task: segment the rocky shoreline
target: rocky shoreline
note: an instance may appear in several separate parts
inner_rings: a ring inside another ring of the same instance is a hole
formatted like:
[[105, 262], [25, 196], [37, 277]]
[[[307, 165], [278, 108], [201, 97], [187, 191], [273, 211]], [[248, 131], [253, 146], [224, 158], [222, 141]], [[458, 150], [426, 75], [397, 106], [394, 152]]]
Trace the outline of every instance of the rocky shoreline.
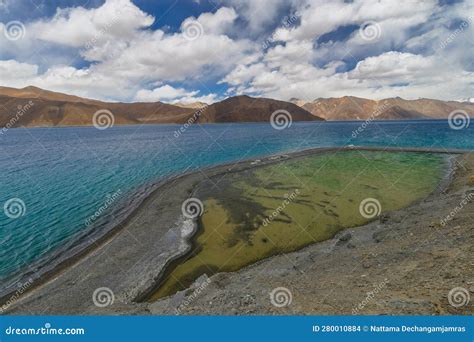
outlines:
[[[474, 166], [474, 155], [470, 154], [457, 158], [451, 181], [427, 198], [403, 210], [382, 215], [378, 220], [361, 227], [347, 229], [341, 232], [333, 239], [312, 245], [293, 253], [279, 255], [259, 262], [237, 272], [217, 274], [209, 279], [206, 288], [193, 297], [205, 279], [200, 279], [194, 287], [182, 294], [181, 303], [187, 303], [186, 298], [194, 298], [189, 304], [179, 307], [179, 314], [206, 315], [218, 314], [231, 315], [274, 315], [349, 315], [353, 314], [370, 315], [388, 314], [393, 315], [474, 315], [474, 304], [471, 299], [474, 295], [474, 224], [472, 219], [474, 192], [474, 183], [470, 179]], [[177, 301], [176, 296], [150, 305], [151, 314], [173, 314]], [[271, 295], [277, 289], [281, 291], [280, 304]], [[454, 211], [455, 215], [445, 225], [443, 220]], [[455, 210], [461, 203], [465, 203], [462, 210]]]
[[[433, 287], [433, 291], [424, 283], [429, 280], [436, 282], [432, 275], [414, 277], [430, 295], [418, 295], [415, 302], [408, 300], [411, 292], [405, 291], [404, 298], [398, 294], [386, 299], [396, 281], [387, 275], [396, 260], [407, 262], [407, 270], [418, 269], [419, 252], [410, 251], [413, 243], [421, 241], [430, 229], [432, 234], [440, 234], [437, 225], [425, 227], [425, 223], [434, 221], [443, 212], [455, 207], [466, 191], [472, 191], [472, 184], [461, 184], [469, 171], [458, 167], [453, 179], [445, 192], [436, 194], [403, 210], [382, 216], [381, 220], [364, 226], [343, 231], [336, 238], [307, 247], [297, 252], [274, 256], [234, 273], [220, 273], [208, 278], [200, 279], [189, 289], [169, 298], [153, 303], [142, 302], [156, 285], [169, 263], [187, 252], [190, 248], [189, 239], [194, 234], [193, 223], [181, 217], [181, 204], [204, 177], [215, 177], [226, 172], [239, 172], [246, 169], [279, 162], [284, 159], [302, 157], [306, 155], [340, 150], [345, 148], [329, 148], [303, 151], [290, 154], [263, 158], [257, 163], [253, 160], [219, 166], [184, 175], [163, 183], [142, 205], [121, 229], [112, 237], [67, 268], [59, 271], [53, 278], [22, 295], [5, 309], [7, 314], [241, 314], [350, 314], [364, 299], [373, 286], [384, 287], [377, 292], [377, 298], [359, 309], [359, 314], [443, 314], [472, 312], [472, 303], [454, 311], [443, 302], [449, 291], [447, 281]], [[468, 267], [472, 254], [473, 227], [466, 207], [445, 227], [446, 233], [457, 237], [460, 233], [466, 239], [459, 239]], [[437, 262], [450, 261], [450, 256], [463, 259], [446, 245], [450, 239], [438, 239], [422, 248], [425, 263], [440, 266]], [[278, 287], [284, 287], [291, 292], [292, 303], [283, 307], [276, 307], [270, 302], [269, 293]], [[109, 288], [112, 300], [105, 306], [97, 306], [93, 299], [97, 289]], [[448, 278], [453, 285], [469, 287], [468, 271]], [[473, 165], [472, 156], [466, 154], [462, 157], [467, 168]], [[346, 286], [335, 297], [329, 293], [339, 285]], [[422, 149], [382, 149], [398, 151], [427, 152]], [[428, 152], [457, 153], [466, 151], [431, 150]], [[438, 247], [445, 253], [440, 256], [433, 251]], [[420, 299], [437, 305], [419, 304]], [[435, 304], [432, 292], [439, 297]], [[454, 227], [453, 222], [463, 222]], [[413, 295], [419, 292], [415, 287]]]

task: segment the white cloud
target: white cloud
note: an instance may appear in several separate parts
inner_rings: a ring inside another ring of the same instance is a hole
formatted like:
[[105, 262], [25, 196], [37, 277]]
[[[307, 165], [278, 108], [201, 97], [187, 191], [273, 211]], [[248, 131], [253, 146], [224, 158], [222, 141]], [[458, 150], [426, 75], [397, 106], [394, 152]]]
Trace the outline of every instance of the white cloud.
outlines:
[[329, 2], [322, 0], [313, 0], [301, 6], [298, 12], [301, 17], [301, 25], [289, 28], [284, 27], [279, 29], [275, 32], [275, 38], [283, 41], [315, 39], [340, 27], [352, 24], [360, 25], [368, 21], [374, 21], [381, 24], [387, 23], [386, 28], [393, 33], [392, 27], [397, 26], [398, 32], [402, 32], [407, 27], [426, 21], [430, 15], [436, 11], [437, 7], [437, 0], [429, 0], [421, 2], [405, 2], [402, 4], [396, 0], [355, 0], [351, 2], [346, 2], [342, 0], [338, 0]]
[[291, 3], [291, 1], [285, 0], [221, 0], [220, 2], [233, 7], [239, 12], [246, 23], [245, 30], [252, 34], [262, 34], [267, 28], [276, 22], [281, 22], [287, 14], [280, 18], [280, 11], [283, 5], [287, 5]]
[[[449, 99], [468, 98], [474, 74], [466, 70], [472, 62], [465, 60], [473, 46], [471, 42], [465, 40], [474, 25], [465, 28], [465, 35], [460, 36], [442, 51], [433, 51], [432, 44], [441, 44], [439, 33], [444, 31], [444, 38], [452, 31], [447, 29], [450, 22], [459, 17], [461, 12], [469, 13], [467, 6], [472, 10], [473, 5], [460, 4], [450, 6], [448, 10], [439, 6], [437, 1], [432, 0], [421, 3], [404, 3], [388, 0], [377, 0], [345, 2], [341, 0], [330, 2], [317, 0], [299, 4], [300, 24], [293, 27], [280, 27], [275, 30], [273, 37], [277, 44], [266, 51], [260, 62], [239, 65], [221, 81], [232, 86], [234, 93], [255, 93], [286, 100], [295, 97], [311, 100], [318, 97], [353, 95], [372, 98], [403, 96], [409, 98], [427, 97]], [[373, 41], [365, 40], [357, 29], [345, 40], [335, 40], [316, 45], [315, 40], [327, 33], [348, 25], [361, 25], [369, 21], [376, 22], [379, 38]], [[341, 72], [346, 66], [343, 60], [358, 61], [356, 70]], [[417, 40], [413, 28], [420, 29], [420, 25], [424, 25], [423, 38]], [[395, 48], [412, 52], [391, 51]]]
[[37, 65], [22, 63], [12, 60], [0, 60], [0, 75], [1, 85], [20, 88], [32, 85], [54, 91], [68, 93], [95, 99], [115, 100], [127, 98], [136, 91], [135, 87], [129, 85], [126, 80], [116, 79], [103, 74], [94, 72], [92, 68], [79, 69], [69, 66], [56, 66], [49, 69], [43, 73], [38, 73], [39, 67]]
[[246, 41], [235, 41], [224, 35], [205, 35], [195, 40], [189, 40], [181, 34], [166, 35], [161, 32], [155, 32], [144, 36], [131, 42], [128, 47], [112, 60], [102, 64], [101, 69], [108, 73], [119, 73], [127, 77], [146, 80], [155, 79], [166, 81], [180, 81], [197, 77], [206, 66], [212, 66], [207, 75], [217, 74], [230, 67], [252, 49], [252, 45]]
[[243, 64], [239, 65], [222, 80], [221, 83], [226, 83], [237, 86], [237, 85], [244, 84], [250, 81], [260, 74], [268, 71], [267, 67], [262, 63], [258, 63], [256, 64], [245, 65]]
[[[199, 16], [196, 20], [202, 25], [205, 34], [214, 34], [218, 35], [223, 34], [232, 27], [233, 22], [237, 19], [237, 14], [233, 8], [224, 7], [219, 9], [214, 13], [204, 13]], [[182, 27], [185, 26], [186, 22], [190, 20], [194, 20], [194, 18], [189, 18], [183, 21]]]
[[387, 82], [416, 81], [419, 77], [428, 76], [425, 74], [434, 71], [436, 65], [436, 61], [434, 57], [424, 57], [420, 55], [416, 55], [409, 53], [403, 53], [391, 51], [374, 57], [369, 57], [359, 62], [354, 70], [349, 73], [350, 77], [363, 80], [365, 79], [369, 79]]
[[[263, 65], [241, 66], [228, 75], [225, 79], [227, 83], [237, 86], [234, 93], [259, 93], [265, 96], [287, 100], [294, 97], [310, 100], [320, 97], [338, 97], [348, 95], [380, 99], [380, 98], [400, 96], [410, 99], [421, 97], [448, 99], [468, 98], [470, 85], [474, 79], [474, 73], [445, 67], [443, 63], [435, 57], [396, 52], [387, 52], [378, 56], [369, 57], [359, 62], [353, 71], [337, 73], [337, 67], [342, 64], [338, 62], [329, 63], [322, 69], [309, 64], [294, 64], [288, 63], [275, 70], [268, 68]], [[245, 87], [238, 81], [244, 79], [248, 80]], [[241, 77], [242, 71], [247, 71], [246, 78]], [[250, 74], [249, 70], [259, 70]]]
[[[54, 64], [43, 73], [30, 79], [12, 83], [12, 79], [2, 78], [2, 84], [33, 84], [53, 90], [68, 91], [78, 95], [98, 98], [123, 100], [132, 99], [136, 92], [146, 84], [197, 79], [204, 71], [207, 77], [217, 77], [223, 75], [239, 60], [255, 52], [255, 44], [247, 40], [235, 40], [224, 34], [227, 27], [231, 26], [238, 14], [231, 8], [222, 8], [213, 13], [203, 13], [198, 18], [204, 28], [202, 36], [194, 40], [189, 40], [183, 32], [170, 33], [160, 30], [143, 29], [153, 24], [154, 18], [142, 11], [129, 0], [107, 0], [101, 7], [91, 9], [78, 8], [59, 9], [54, 17], [49, 20], [43, 19], [27, 25], [27, 29], [29, 40], [20, 43], [29, 45], [37, 42], [76, 48], [86, 60], [96, 62], [90, 66], [80, 69], [70, 66]], [[205, 99], [212, 100], [212, 96]]]
[[6, 60], [4, 61], [0, 60], [0, 80], [8, 80], [13, 83], [14, 83], [16, 79], [19, 84], [23, 79], [28, 79], [37, 75], [38, 71], [38, 66], [30, 64], [24, 63], [20, 63], [14, 60]]
[[197, 95], [198, 91], [189, 92], [182, 88], [175, 88], [169, 85], [165, 85], [158, 88], [151, 90], [140, 90], [137, 94], [135, 98], [139, 101], [143, 101], [147, 102], [154, 101], [167, 101], [172, 100], [186, 96], [192, 96]]
[[30, 25], [28, 30], [36, 38], [45, 41], [79, 48], [83, 48], [86, 44], [100, 45], [112, 39], [116, 39], [121, 40], [134, 38], [138, 30], [148, 27], [153, 24], [154, 18], [142, 11], [129, 0], [107, 0], [103, 5], [95, 9], [86, 9], [82, 7], [59, 9], [53, 18], [48, 20], [40, 20]]
[[172, 103], [182, 103], [187, 104], [195, 102], [204, 102], [209, 104], [215, 102], [217, 98], [216, 94], [210, 94], [202, 96], [198, 96], [199, 91], [188, 91], [183, 88], [175, 88], [169, 85], [165, 85], [158, 88], [151, 90], [143, 89], [138, 91], [135, 97], [135, 100], [141, 102], [153, 102], [158, 101]]
[[200, 102], [208, 104], [210, 104], [223, 100], [223, 99], [216, 94], [206, 94], [208, 95], [198, 96], [185, 96], [175, 100], [170, 103], [192, 104], [190, 103]]
[[291, 63], [295, 64], [302, 63], [309, 63], [313, 60], [314, 56], [313, 43], [310, 41], [291, 41], [283, 45], [278, 45], [268, 50], [265, 56], [265, 61], [268, 62], [271, 67], [277, 67], [286, 64]]
[[[180, 25], [182, 31], [170, 32], [168, 28], [151, 29], [155, 18], [128, 0], [106, 0], [104, 4], [96, 8], [77, 7], [57, 10], [54, 16], [26, 23], [26, 38], [13, 42], [0, 35], [0, 83], [9, 86], [34, 85], [45, 88], [99, 99], [181, 102], [215, 102], [221, 95], [207, 94], [180, 84], [195, 85], [215, 80], [229, 87], [226, 93], [261, 95], [286, 100], [294, 96], [309, 100], [319, 97], [352, 95], [378, 98], [387, 96], [424, 97], [455, 99], [472, 97], [473, 68], [472, 61], [473, 49], [474, 20], [455, 32], [452, 25], [474, 11], [472, 0], [441, 7], [436, 0], [403, 3], [393, 0], [356, 0], [352, 1], [294, 0], [290, 1], [276, 0], [221, 0], [222, 7], [210, 13], [187, 18]], [[364, 40], [358, 29], [322, 43], [317, 40], [323, 35], [349, 26], [356, 27], [369, 21], [376, 23], [380, 29], [380, 38], [373, 41]], [[183, 31], [191, 21], [203, 28], [196, 39], [189, 39]], [[299, 19], [286, 26], [284, 18], [298, 13]], [[274, 38], [271, 44], [264, 44], [270, 36]]]

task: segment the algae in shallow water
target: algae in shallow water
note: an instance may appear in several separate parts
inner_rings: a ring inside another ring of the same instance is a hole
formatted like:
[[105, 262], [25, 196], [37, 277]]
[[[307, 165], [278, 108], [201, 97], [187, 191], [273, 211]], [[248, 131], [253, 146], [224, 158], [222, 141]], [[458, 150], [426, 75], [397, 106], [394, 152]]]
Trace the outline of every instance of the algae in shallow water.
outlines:
[[343, 151], [335, 153], [320, 154], [290, 160], [242, 172], [228, 174], [219, 180], [218, 187], [212, 187], [203, 182], [196, 193], [204, 204], [204, 212], [201, 218], [201, 231], [195, 242], [195, 249], [191, 256], [171, 270], [152, 299], [158, 299], [188, 287], [196, 278], [205, 273], [209, 275], [219, 272], [234, 271], [274, 254], [293, 251], [312, 243], [329, 239], [342, 229], [363, 224], [370, 220], [360, 214], [359, 205], [365, 198], [373, 198], [380, 202], [382, 212], [400, 209], [432, 192], [438, 184], [443, 171], [443, 158], [437, 154], [421, 153], [357, 151]]

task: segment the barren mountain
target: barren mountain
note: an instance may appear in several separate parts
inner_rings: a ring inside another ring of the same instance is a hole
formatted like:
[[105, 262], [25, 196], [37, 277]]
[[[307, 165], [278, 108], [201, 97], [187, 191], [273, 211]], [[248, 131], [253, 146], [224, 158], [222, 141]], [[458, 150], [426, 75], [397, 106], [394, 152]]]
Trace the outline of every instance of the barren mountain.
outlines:
[[390, 98], [377, 101], [361, 98], [349, 96], [338, 98], [325, 98], [317, 99], [312, 102], [305, 103], [302, 107], [310, 112], [314, 115], [321, 117], [327, 120], [365, 120], [370, 118], [375, 119], [440, 119], [447, 118], [449, 114], [455, 110], [463, 110], [471, 116], [474, 116], [474, 104], [466, 102], [444, 101], [429, 99], [407, 100], [399, 98]]
[[292, 98], [288, 101], [298, 106], [302, 107], [307, 103], [309, 102], [298, 98]]
[[447, 118], [449, 114], [455, 110], [462, 110], [474, 117], [474, 104], [469, 102], [444, 101], [427, 99], [411, 100], [392, 98], [378, 101], [348, 96], [337, 98], [318, 99], [309, 103], [298, 99], [291, 99], [294, 103], [264, 98], [254, 98], [247, 96], [236, 96], [208, 106], [204, 102], [185, 105], [179, 104], [173, 105], [160, 102], [146, 103], [115, 103], [93, 100], [45, 90], [32, 86], [21, 89], [0, 87], [0, 127], [69, 126], [92, 126], [94, 113], [101, 110], [109, 110], [113, 115], [115, 125], [134, 124], [184, 123], [188, 121], [198, 121], [202, 123], [227, 122], [268, 122], [275, 111], [287, 111], [293, 121], [338, 120], [401, 119]]
[[208, 106], [202, 103], [184, 107], [157, 102], [151, 103], [113, 103], [94, 100], [49, 91], [34, 87], [19, 89], [0, 87], [0, 126], [17, 127], [82, 126], [89, 126], [93, 124], [93, 115], [99, 110], [109, 110], [113, 115], [115, 125], [136, 124], [184, 123], [198, 115], [200, 122], [256, 122], [269, 121], [272, 113], [276, 110], [282, 109], [290, 112], [294, 121], [311, 120], [321, 120], [303, 109], [290, 103], [268, 99], [255, 99], [245, 96], [230, 98], [224, 101]]
[[116, 125], [126, 124], [167, 123], [184, 123], [192, 113], [193, 109], [179, 107], [159, 102], [151, 103], [111, 103], [88, 99], [44, 90], [34, 87], [19, 89], [0, 87], [0, 125], [4, 126], [9, 122], [11, 127], [28, 126], [87, 126], [92, 125], [93, 114], [100, 110], [107, 110], [113, 113], [114, 120]]
[[208, 104], [201, 102], [198, 101], [198, 102], [187, 103], [183, 103], [179, 102], [178, 103], [174, 103], [174, 105], [184, 108], [186, 108], [199, 109], [207, 106]]
[[198, 118], [198, 121], [203, 123], [220, 122], [269, 122], [273, 113], [279, 110], [283, 117], [285, 111], [289, 113], [293, 121], [316, 121], [322, 119], [314, 115], [302, 108], [292, 103], [265, 98], [254, 98], [243, 95], [229, 98], [225, 100], [211, 105], [203, 109], [201, 114]]

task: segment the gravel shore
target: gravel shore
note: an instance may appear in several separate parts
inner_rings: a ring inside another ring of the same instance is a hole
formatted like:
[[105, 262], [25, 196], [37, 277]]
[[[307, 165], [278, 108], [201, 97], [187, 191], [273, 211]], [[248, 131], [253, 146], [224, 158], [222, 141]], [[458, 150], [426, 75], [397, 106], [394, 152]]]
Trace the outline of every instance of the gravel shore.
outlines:
[[[474, 297], [474, 224], [472, 218], [473, 203], [469, 200], [450, 220], [445, 219], [466, 198], [474, 197], [474, 185], [470, 179], [474, 165], [474, 155], [467, 153], [456, 157], [453, 178], [448, 186], [406, 209], [381, 215], [380, 219], [364, 226], [344, 230], [333, 239], [312, 245], [296, 252], [274, 256], [237, 272], [217, 274], [209, 278], [201, 277], [191, 288], [166, 299], [151, 303], [139, 301], [147, 297], [170, 262], [186, 253], [190, 247], [189, 239], [197, 228], [193, 221], [182, 216], [181, 205], [200, 181], [230, 172], [237, 172], [311, 154], [329, 152], [341, 149], [316, 149], [262, 159], [256, 164], [252, 160], [215, 167], [184, 175], [163, 182], [115, 234], [41, 284], [34, 284], [22, 294], [13, 294], [3, 307], [6, 314], [48, 314], [52, 315], [93, 314], [299, 314], [474, 314], [474, 299], [461, 306], [451, 305], [448, 299], [451, 289], [464, 288], [470, 297]], [[282, 302], [270, 296], [283, 290]], [[425, 150], [409, 149], [414, 152]]]

